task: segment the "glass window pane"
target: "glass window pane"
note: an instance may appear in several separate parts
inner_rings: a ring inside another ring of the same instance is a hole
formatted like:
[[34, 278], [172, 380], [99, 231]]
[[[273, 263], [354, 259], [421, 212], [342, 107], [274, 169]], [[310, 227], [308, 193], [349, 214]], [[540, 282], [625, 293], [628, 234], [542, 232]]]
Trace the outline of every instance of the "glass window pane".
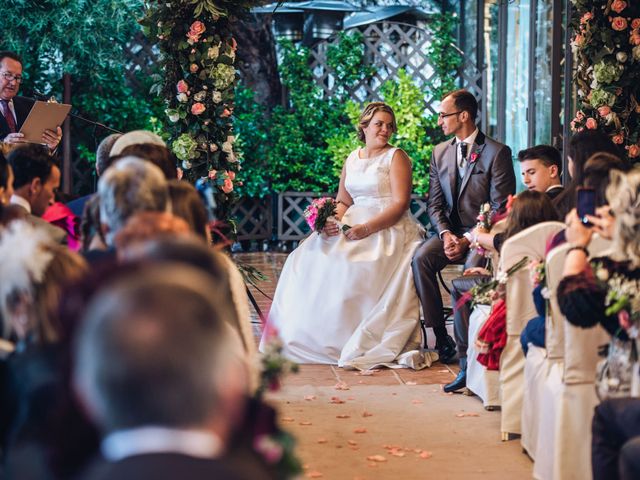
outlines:
[[552, 79], [551, 66], [553, 33], [552, 31], [553, 23], [552, 11], [553, 5], [552, 0], [538, 0], [536, 16], [536, 43], [534, 63], [535, 81], [534, 95], [535, 109], [535, 121], [534, 144], [548, 144], [552, 143], [551, 122], [551, 114]]
[[499, 70], [498, 55], [499, 33], [498, 25], [499, 5], [497, 0], [486, 0], [484, 6], [484, 22], [483, 29], [484, 63], [487, 67], [486, 72], [488, 126], [485, 133], [494, 138], [497, 138], [498, 110], [497, 112], [498, 102]]

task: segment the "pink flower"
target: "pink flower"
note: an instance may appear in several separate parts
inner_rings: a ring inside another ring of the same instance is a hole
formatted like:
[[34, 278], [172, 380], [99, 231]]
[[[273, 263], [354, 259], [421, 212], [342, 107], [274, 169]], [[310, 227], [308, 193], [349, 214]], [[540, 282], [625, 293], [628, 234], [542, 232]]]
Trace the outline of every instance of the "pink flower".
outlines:
[[228, 178], [224, 180], [224, 184], [221, 187], [224, 193], [230, 193], [233, 189], [233, 183], [231, 179]]
[[624, 143], [624, 136], [622, 133], [618, 133], [620, 134], [617, 134], [612, 137], [612, 141], [616, 144], [620, 144]]
[[619, 13], [620, 13], [627, 7], [627, 3], [623, 0], [614, 0], [611, 6], [611, 8], [614, 12]]
[[628, 24], [627, 20], [624, 17], [618, 16], [616, 17], [615, 17], [611, 20], [612, 28], [617, 31], [622, 31], [626, 29], [627, 29]]
[[584, 120], [585, 116], [585, 114], [580, 110], [579, 109], [576, 113], [576, 117], [577, 121], [581, 121]]
[[633, 31], [630, 37], [630, 43], [635, 46], [640, 45], [640, 30], [637, 29]]
[[189, 87], [187, 83], [183, 80], [180, 80], [177, 84], [177, 89], [178, 93], [187, 93], [189, 89]]
[[198, 65], [194, 63], [192, 64], [191, 64], [189, 69], [191, 73], [197, 73], [199, 69]]
[[595, 129], [597, 128], [597, 124], [596, 120], [590, 117], [586, 119], [586, 121], [585, 125], [587, 129]]
[[226, 118], [231, 116], [232, 114], [231, 110], [225, 107], [223, 111], [220, 115], [221, 118]]
[[573, 131], [577, 130], [576, 129], [576, 121], [575, 119], [570, 122], [570, 129]]
[[580, 22], [581, 24], [585, 24], [586, 23], [590, 20], [593, 19], [593, 13], [591, 12], [587, 12], [581, 17]]
[[194, 21], [190, 27], [190, 32], [194, 35], [198, 35], [198, 36], [205, 32], [206, 28], [203, 22], [199, 21]]
[[633, 144], [628, 147], [628, 153], [630, 158], [635, 158], [639, 156], [640, 156], [640, 146], [636, 145], [638, 144]]
[[192, 45], [193, 44], [198, 42], [200, 38], [200, 36], [198, 35], [196, 35], [190, 32], [189, 31], [186, 35], [188, 39], [188, 43]]
[[618, 312], [618, 319], [620, 326], [626, 330], [627, 330], [631, 327], [630, 316], [628, 311], [623, 309]]
[[197, 102], [192, 105], [191, 109], [191, 113], [195, 115], [199, 115], [203, 113], [206, 109], [205, 105], [199, 102]]
[[610, 107], [605, 105], [598, 108], [598, 112], [600, 116], [605, 117], [611, 113], [611, 111]]
[[213, 169], [210, 169], [208, 173], [208, 178], [212, 180], [215, 180], [217, 174], [217, 170]]
[[470, 155], [469, 162], [471, 164], [472, 164], [476, 162], [478, 160], [479, 156], [478, 152], [474, 152]]
[[579, 47], [583, 46], [584, 44], [584, 38], [582, 35], [578, 34], [577, 34], [574, 39], [572, 43], [574, 46]]
[[254, 449], [261, 454], [268, 464], [275, 464], [279, 462], [283, 454], [283, 447], [276, 441], [266, 435], [261, 435], [255, 438], [254, 443]]
[[231, 47], [234, 51], [237, 50], [237, 43], [235, 39], [235, 38], [232, 37], [231, 40]]
[[237, 174], [233, 171], [227, 171], [227, 176], [228, 174], [229, 179], [233, 181], [235, 179], [236, 175]]
[[632, 29], [636, 29], [640, 28], [640, 18], [634, 18], [631, 23], [631, 27]]

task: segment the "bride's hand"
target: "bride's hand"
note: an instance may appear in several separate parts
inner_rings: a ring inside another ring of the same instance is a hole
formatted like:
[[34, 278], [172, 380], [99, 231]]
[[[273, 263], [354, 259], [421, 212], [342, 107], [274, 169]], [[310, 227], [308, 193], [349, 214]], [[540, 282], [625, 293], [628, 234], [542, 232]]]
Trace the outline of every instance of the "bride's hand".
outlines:
[[367, 237], [371, 234], [369, 226], [365, 223], [363, 224], [358, 224], [353, 226], [344, 233], [346, 237], [351, 240], [359, 240]]
[[339, 228], [337, 224], [329, 219], [326, 223], [322, 233], [324, 233], [329, 236], [334, 236], [339, 234]]

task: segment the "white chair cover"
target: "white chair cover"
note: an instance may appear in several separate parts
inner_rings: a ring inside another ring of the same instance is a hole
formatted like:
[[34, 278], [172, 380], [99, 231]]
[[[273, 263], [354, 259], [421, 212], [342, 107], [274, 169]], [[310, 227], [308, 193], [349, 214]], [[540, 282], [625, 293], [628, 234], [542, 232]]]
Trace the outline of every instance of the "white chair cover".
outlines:
[[467, 388], [479, 397], [482, 401], [485, 408], [496, 407], [500, 406], [499, 389], [499, 376], [497, 371], [489, 371], [484, 366], [477, 362], [477, 357], [478, 353], [475, 346], [475, 340], [479, 331], [489, 317], [490, 310], [490, 306], [486, 305], [478, 305], [473, 310], [470, 316], [469, 323], [467, 359]]
[[[552, 295], [552, 309], [555, 304], [558, 319], [562, 319], [564, 359], [553, 365], [554, 373], [546, 378], [539, 419], [539, 431], [533, 477], [546, 480], [591, 479], [591, 423], [594, 409], [598, 402], [594, 387], [596, 365], [599, 359], [597, 352], [599, 346], [608, 343], [610, 337], [599, 325], [590, 329], [582, 329], [567, 322], [557, 308], [556, 290], [559, 280], [553, 272], [549, 280], [553, 286]], [[611, 244], [602, 238], [595, 236], [589, 246], [590, 256], [603, 256], [608, 250]], [[562, 250], [565, 256], [569, 246], [563, 246]], [[548, 410], [553, 410], [553, 415], [548, 414]]]
[[[507, 309], [506, 320], [507, 342], [500, 359], [500, 369], [499, 374], [501, 394], [501, 424], [502, 438], [506, 439], [511, 434], [521, 434], [521, 419], [524, 385], [524, 357], [520, 343], [520, 335], [525, 324], [537, 314], [533, 303], [530, 273], [527, 268], [523, 268], [511, 276], [506, 286], [506, 301]], [[544, 258], [545, 251], [548, 239], [557, 232], [564, 228], [564, 224], [557, 222], [545, 222], [529, 228], [508, 239], [502, 247], [500, 271], [506, 271], [523, 258], [527, 257], [531, 260]]]

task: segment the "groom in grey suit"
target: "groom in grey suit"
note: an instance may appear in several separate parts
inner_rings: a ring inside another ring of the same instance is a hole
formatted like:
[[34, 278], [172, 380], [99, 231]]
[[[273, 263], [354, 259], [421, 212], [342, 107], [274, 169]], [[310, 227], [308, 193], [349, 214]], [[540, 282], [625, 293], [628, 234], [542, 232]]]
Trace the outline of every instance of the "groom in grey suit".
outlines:
[[[476, 219], [482, 204], [490, 203], [492, 211], [496, 211], [509, 195], [515, 192], [516, 183], [510, 148], [484, 135], [475, 124], [478, 105], [473, 95], [465, 90], [457, 90], [446, 96], [441, 102], [438, 123], [445, 135], [454, 135], [453, 139], [441, 143], [434, 148], [430, 165], [430, 187], [428, 201], [428, 212], [434, 234], [416, 250], [412, 264], [415, 285], [421, 302], [426, 324], [433, 328], [436, 338], [436, 347], [443, 363], [450, 363], [456, 355], [455, 344], [446, 331], [442, 300], [436, 274], [450, 263], [465, 263], [465, 268], [478, 265], [483, 259], [470, 250], [470, 232], [477, 223]], [[466, 369], [466, 349], [458, 352], [463, 374]]]

